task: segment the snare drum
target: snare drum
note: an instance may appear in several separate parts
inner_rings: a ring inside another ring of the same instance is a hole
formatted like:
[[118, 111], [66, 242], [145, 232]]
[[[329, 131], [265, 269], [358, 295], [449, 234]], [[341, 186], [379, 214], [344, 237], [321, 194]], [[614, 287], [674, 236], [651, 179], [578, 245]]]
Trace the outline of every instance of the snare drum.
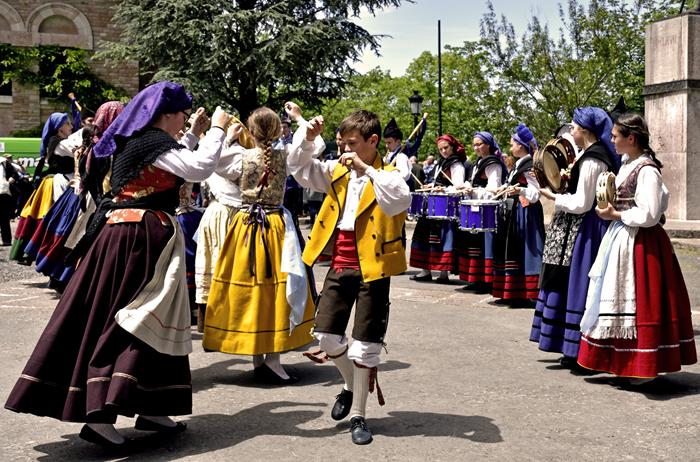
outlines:
[[411, 202], [410, 206], [408, 210], [408, 214], [410, 217], [417, 218], [423, 217], [425, 215], [426, 201], [426, 194], [422, 192], [411, 192]]
[[463, 231], [468, 231], [473, 233], [488, 232], [493, 232], [497, 231], [498, 209], [504, 201], [498, 200], [472, 199], [459, 201], [459, 216], [460, 218], [459, 229]]
[[437, 220], [456, 220], [458, 216], [458, 212], [461, 195], [460, 193], [427, 193], [427, 200], [426, 217]]

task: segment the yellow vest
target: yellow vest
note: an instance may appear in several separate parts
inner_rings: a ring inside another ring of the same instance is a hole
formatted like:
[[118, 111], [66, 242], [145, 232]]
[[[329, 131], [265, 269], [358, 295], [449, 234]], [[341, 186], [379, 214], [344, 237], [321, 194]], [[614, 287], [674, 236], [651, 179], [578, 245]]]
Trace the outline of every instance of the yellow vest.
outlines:
[[[372, 184], [368, 182], [361, 196], [355, 219], [355, 239], [358, 253], [360, 270], [364, 282], [369, 282], [401, 273], [407, 269], [405, 253], [405, 239], [404, 226], [407, 213], [403, 212], [391, 217], [384, 213], [377, 203]], [[345, 204], [350, 174], [346, 167], [339, 164], [334, 169], [330, 188], [320, 210], [303, 254], [303, 262], [311, 266], [327, 246], [335, 242], [335, 232]], [[393, 166], [385, 165], [378, 154], [373, 163], [374, 169], [394, 170]]]

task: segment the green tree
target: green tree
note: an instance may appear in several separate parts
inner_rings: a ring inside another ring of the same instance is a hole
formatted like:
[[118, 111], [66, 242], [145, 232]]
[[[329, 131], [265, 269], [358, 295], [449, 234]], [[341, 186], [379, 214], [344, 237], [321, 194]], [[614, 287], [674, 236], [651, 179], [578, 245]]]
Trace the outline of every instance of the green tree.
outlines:
[[481, 36], [487, 59], [493, 70], [494, 84], [506, 97], [509, 110], [530, 126], [541, 139], [547, 139], [561, 122], [570, 120], [576, 107], [591, 105], [611, 109], [621, 95], [632, 110], [643, 111], [644, 59], [645, 26], [651, 21], [678, 12], [680, 2], [651, 0], [591, 0], [587, 2], [580, 0], [570, 0], [558, 6], [562, 26], [554, 38], [548, 27], [535, 16], [531, 18], [524, 35], [518, 38], [512, 25], [504, 15], [498, 20], [493, 4], [489, 2], [481, 24]]
[[357, 60], [365, 46], [378, 53], [380, 36], [372, 35], [349, 19], [360, 14], [361, 8], [372, 13], [385, 7], [401, 5], [401, 0], [352, 0], [348, 1], [326, 0], [242, 0], [235, 2], [228, 0], [137, 0], [119, 3], [114, 19], [123, 31], [120, 43], [110, 43], [104, 57], [137, 59], [151, 81], [167, 79], [181, 82], [206, 105], [222, 104], [237, 109], [243, 117], [262, 104], [280, 111], [284, 101], [289, 99], [317, 105], [322, 98], [338, 96], [355, 72], [347, 62]]
[[7, 84], [14, 80], [20, 83], [38, 86], [40, 90], [41, 95], [54, 100], [66, 102], [67, 95], [71, 92], [75, 93], [83, 106], [94, 110], [102, 103], [108, 100], [126, 99], [127, 95], [124, 91], [113, 86], [94, 74], [89, 66], [89, 56], [87, 52], [80, 49], [51, 46], [17, 47], [6, 44], [0, 44], [0, 84]]

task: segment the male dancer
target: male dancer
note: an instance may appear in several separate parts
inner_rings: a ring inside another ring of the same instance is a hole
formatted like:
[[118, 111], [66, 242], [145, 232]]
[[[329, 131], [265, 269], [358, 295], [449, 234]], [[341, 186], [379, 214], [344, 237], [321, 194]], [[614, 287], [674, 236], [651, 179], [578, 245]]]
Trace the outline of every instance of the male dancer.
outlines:
[[[345, 386], [337, 398], [331, 413], [332, 419], [341, 420], [350, 414], [352, 442], [356, 444], [369, 444], [373, 439], [365, 421], [366, 403], [369, 391], [373, 389], [388, 322], [390, 277], [406, 270], [404, 224], [410, 200], [409, 188], [397, 169], [385, 163], [376, 149], [382, 132], [377, 114], [362, 110], [350, 115], [342, 121], [338, 131], [346, 144], [345, 151], [338, 160], [320, 161], [296, 146], [287, 158], [288, 165], [295, 178], [304, 186], [327, 194], [303, 254], [304, 264], [312, 265], [327, 245], [333, 247], [333, 257], [317, 307], [314, 335], [320, 342], [320, 347], [335, 364], [345, 381]], [[323, 128], [323, 118], [319, 115], [309, 122], [304, 139], [294, 143], [311, 143]], [[351, 346], [345, 335], [353, 304], [355, 304], [355, 318]], [[377, 383], [377, 394], [381, 406], [383, 399]], [[287, 102], [286, 107], [291, 114], [295, 105]]]

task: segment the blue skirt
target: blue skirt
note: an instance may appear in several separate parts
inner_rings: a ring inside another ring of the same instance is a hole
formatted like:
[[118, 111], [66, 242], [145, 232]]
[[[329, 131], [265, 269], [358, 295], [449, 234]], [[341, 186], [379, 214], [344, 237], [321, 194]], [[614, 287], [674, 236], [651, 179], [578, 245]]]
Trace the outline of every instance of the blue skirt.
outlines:
[[539, 348], [544, 351], [561, 353], [567, 357], [577, 358], [581, 334], [580, 329], [580, 323], [584, 312], [589, 280], [588, 274], [595, 260], [602, 239], [610, 223], [599, 218], [593, 208], [585, 214], [577, 235], [574, 245], [568, 280], [568, 286], [559, 288], [542, 289], [539, 294], [532, 325], [530, 340], [539, 344]]
[[195, 267], [195, 261], [197, 242], [193, 239], [203, 215], [201, 211], [195, 209], [191, 211], [177, 215], [176, 218], [184, 235], [185, 247], [185, 254], [186, 276], [188, 290], [190, 297], [190, 305], [194, 308], [195, 292], [195, 281], [194, 277]]

